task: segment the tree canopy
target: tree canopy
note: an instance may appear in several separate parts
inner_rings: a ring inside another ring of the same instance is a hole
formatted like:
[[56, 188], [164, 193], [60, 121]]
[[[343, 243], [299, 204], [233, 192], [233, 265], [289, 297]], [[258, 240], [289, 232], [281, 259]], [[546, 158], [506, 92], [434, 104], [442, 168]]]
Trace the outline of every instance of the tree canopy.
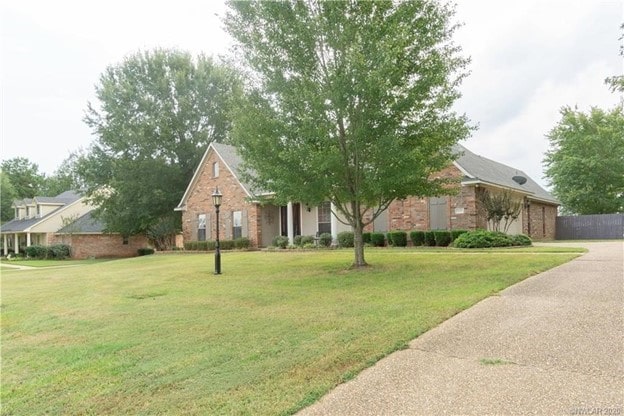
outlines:
[[97, 138], [89, 150], [77, 163], [77, 170], [91, 200], [98, 204], [97, 215], [104, 219], [108, 230], [128, 235], [148, 232], [152, 227], [166, 223], [180, 227], [179, 215], [172, 211], [179, 201], [207, 145], [212, 141], [222, 141], [226, 139], [230, 126], [229, 114], [232, 101], [239, 92], [237, 79], [234, 72], [204, 56], [193, 58], [190, 54], [175, 50], [157, 50], [133, 54], [119, 64], [107, 68], [96, 87], [97, 106], [89, 103], [85, 119]]
[[[0, 168], [11, 184], [13, 189], [15, 198], [33, 198], [38, 195], [41, 196], [40, 192], [44, 184], [45, 179], [45, 175], [39, 171], [39, 166], [28, 159], [23, 157], [16, 157], [2, 161]], [[2, 197], [5, 197], [4, 192]]]
[[599, 214], [624, 212], [624, 110], [619, 106], [608, 112], [594, 107], [587, 114], [565, 106], [561, 111], [562, 118], [547, 136], [550, 142], [550, 146], [543, 161], [546, 175], [553, 187], [553, 193], [562, 202], [564, 211], [573, 214]]
[[258, 188], [275, 192], [277, 202], [296, 201], [312, 205], [329, 200], [355, 232], [355, 267], [365, 266], [362, 238], [362, 228], [388, 207], [391, 201], [413, 195], [424, 196], [444, 193], [444, 181], [431, 176], [452, 161], [452, 146], [470, 133], [466, 118], [452, 113], [451, 106], [459, 96], [457, 88], [464, 75], [467, 62], [451, 39], [455, 26], [451, 22], [453, 8], [435, 1], [364, 1], [328, 2], [310, 1], [230, 2], [225, 26], [238, 42], [237, 46], [248, 72], [248, 97], [235, 118], [233, 138], [245, 162], [249, 180]]

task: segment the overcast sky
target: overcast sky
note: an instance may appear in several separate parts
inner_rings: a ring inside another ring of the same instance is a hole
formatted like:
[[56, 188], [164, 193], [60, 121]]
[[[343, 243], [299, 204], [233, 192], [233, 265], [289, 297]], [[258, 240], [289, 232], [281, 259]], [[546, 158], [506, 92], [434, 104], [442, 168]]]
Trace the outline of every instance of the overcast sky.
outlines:
[[[21, 0], [1, 3], [0, 10], [2, 114], [0, 158], [26, 157], [39, 165], [41, 171], [50, 175], [72, 151], [87, 147], [94, 138], [82, 120], [88, 101], [94, 101], [94, 86], [107, 66], [117, 64], [128, 54], [157, 47], [174, 47], [192, 52], [217, 55], [227, 53], [231, 41], [223, 32], [220, 17], [226, 9], [220, 0], [179, 0], [174, 2], [157, 0], [110, 0], [103, 2], [59, 0]], [[611, 108], [623, 98], [608, 90], [604, 83], [605, 77], [624, 73], [624, 60], [618, 54], [621, 32], [618, 28], [624, 20], [624, 0], [462, 0], [458, 6], [455, 20], [464, 24], [456, 33], [455, 40], [472, 59], [470, 71], [462, 86], [463, 98], [455, 104], [458, 111], [466, 114], [478, 128], [463, 144], [474, 152], [524, 171], [537, 181], [544, 184], [541, 161], [547, 146], [545, 135], [558, 121], [560, 108], [566, 104], [586, 111], [591, 106]]]

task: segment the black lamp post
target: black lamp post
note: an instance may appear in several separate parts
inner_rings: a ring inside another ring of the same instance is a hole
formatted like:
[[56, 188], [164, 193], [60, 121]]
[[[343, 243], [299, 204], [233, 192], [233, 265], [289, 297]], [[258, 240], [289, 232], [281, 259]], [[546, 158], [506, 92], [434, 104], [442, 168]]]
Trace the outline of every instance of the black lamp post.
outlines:
[[221, 203], [222, 199], [222, 195], [217, 187], [212, 194], [213, 203], [215, 207], [216, 211], [216, 235], [215, 258], [215, 270], [214, 274], [217, 275], [221, 274], [221, 255], [220, 251], [219, 230], [219, 210]]

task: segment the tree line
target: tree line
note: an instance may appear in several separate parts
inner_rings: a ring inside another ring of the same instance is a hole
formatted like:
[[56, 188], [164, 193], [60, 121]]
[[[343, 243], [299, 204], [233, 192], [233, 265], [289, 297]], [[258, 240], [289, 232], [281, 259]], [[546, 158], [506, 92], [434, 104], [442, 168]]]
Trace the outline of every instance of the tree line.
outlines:
[[[451, 148], [474, 129], [466, 117], [451, 110], [470, 60], [452, 40], [456, 27], [453, 7], [436, 1], [321, 2], [312, 0], [275, 2], [231, 2], [223, 23], [238, 45], [226, 62], [173, 49], [142, 50], [105, 69], [95, 87], [97, 101], [88, 103], [83, 121], [92, 129], [94, 140], [87, 149], [73, 153], [50, 178], [38, 172], [38, 166], [21, 157], [2, 162], [2, 220], [10, 219], [13, 214], [6, 201], [38, 195], [54, 195], [68, 189], [81, 189], [98, 207], [96, 213], [111, 232], [157, 236], [181, 229], [180, 214], [173, 212], [210, 141], [235, 144], [241, 153], [249, 181], [259, 188], [275, 192], [278, 203], [293, 200], [313, 205], [329, 199], [340, 215], [354, 230], [355, 266], [365, 266], [361, 230], [393, 200], [411, 195], [430, 196], [446, 193], [444, 181], [431, 176], [455, 158]], [[593, 173], [591, 181], [614, 181], [611, 188], [602, 185], [601, 199], [614, 198], [620, 202], [605, 204], [607, 210], [622, 210], [622, 106], [609, 113], [584, 116], [575, 110], [564, 108], [561, 122], [548, 134], [552, 146], [544, 161], [555, 193], [570, 212], [586, 212], [565, 193], [583, 177]], [[600, 175], [560, 156], [585, 150], [591, 141], [603, 149], [597, 157], [582, 151], [585, 159], [599, 158], [614, 175]], [[566, 137], [578, 124], [580, 142], [578, 149], [568, 145]], [[624, 89], [621, 76], [609, 79], [614, 89]], [[590, 124], [600, 133], [588, 134]], [[571, 175], [575, 181], [563, 180]]]

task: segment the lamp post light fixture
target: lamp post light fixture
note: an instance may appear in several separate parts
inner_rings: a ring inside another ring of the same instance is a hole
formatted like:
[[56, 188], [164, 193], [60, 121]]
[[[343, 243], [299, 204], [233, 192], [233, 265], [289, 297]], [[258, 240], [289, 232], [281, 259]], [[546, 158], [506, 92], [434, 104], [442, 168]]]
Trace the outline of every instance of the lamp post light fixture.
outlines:
[[217, 187], [212, 194], [213, 205], [215, 206], [216, 212], [216, 234], [215, 257], [215, 270], [214, 274], [217, 275], [221, 274], [221, 255], [220, 251], [219, 230], [219, 210], [222, 200], [222, 195]]

